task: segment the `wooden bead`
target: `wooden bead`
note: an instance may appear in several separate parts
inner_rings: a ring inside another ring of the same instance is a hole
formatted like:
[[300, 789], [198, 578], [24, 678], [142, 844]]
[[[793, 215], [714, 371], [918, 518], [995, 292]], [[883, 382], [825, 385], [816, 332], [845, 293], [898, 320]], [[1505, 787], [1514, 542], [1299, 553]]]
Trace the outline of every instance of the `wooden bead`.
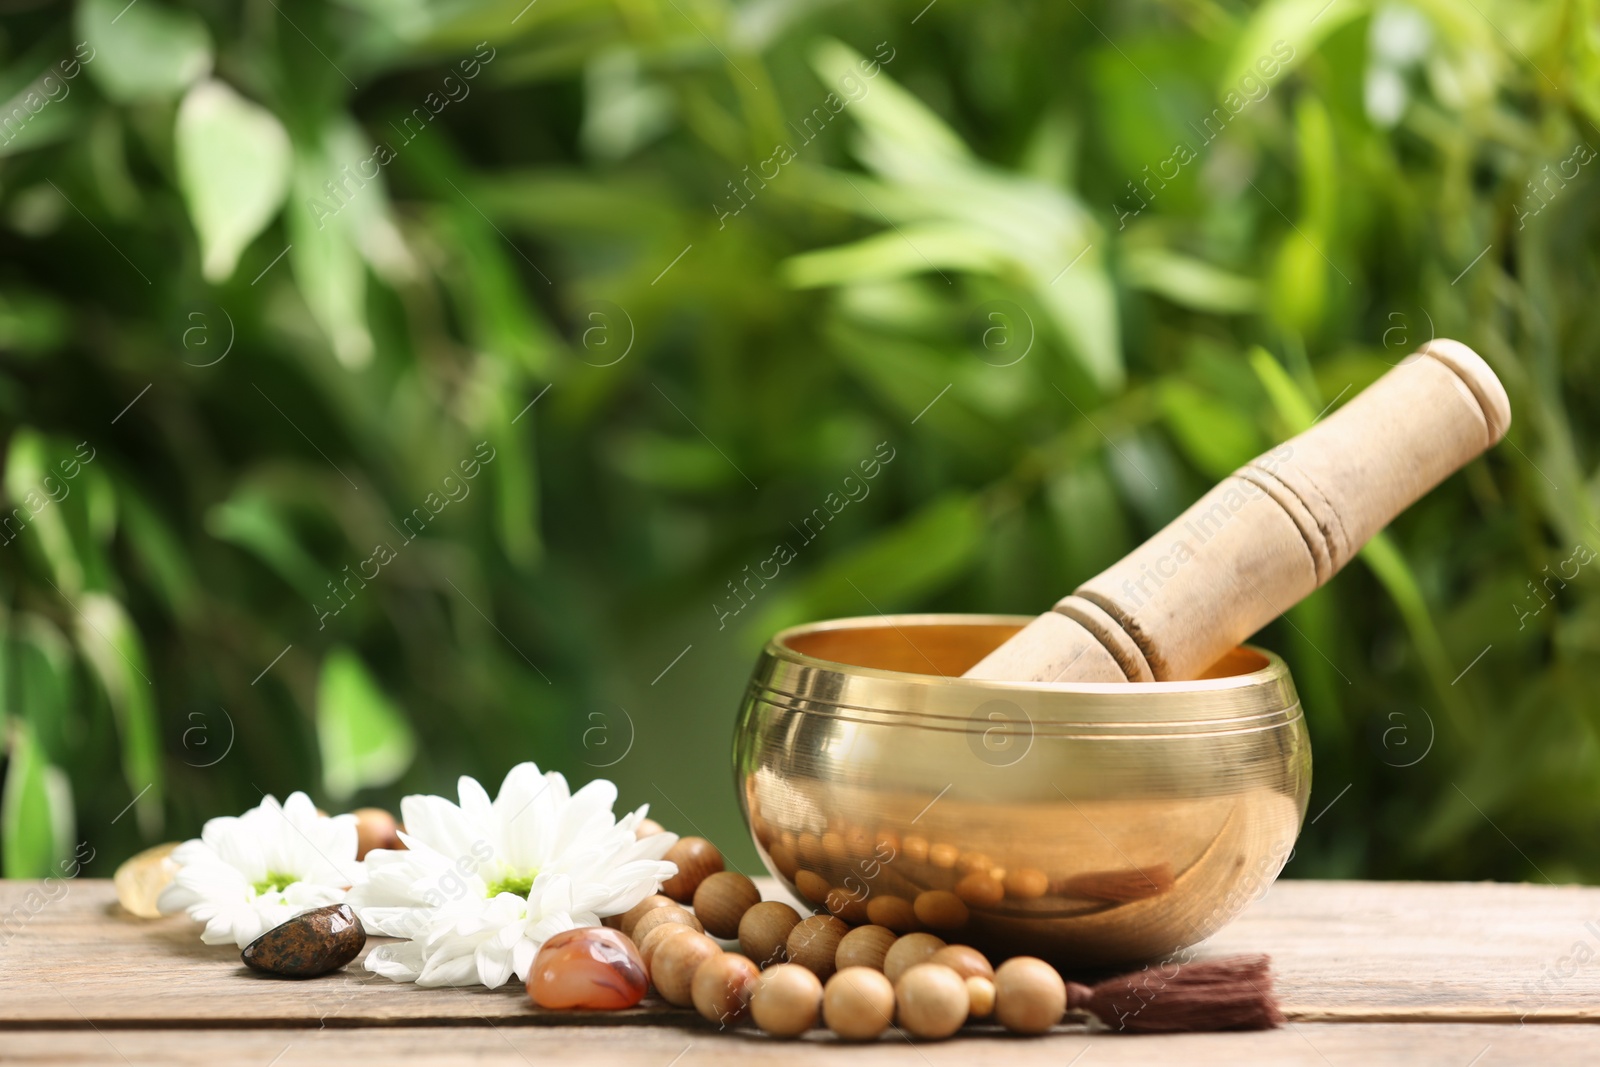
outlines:
[[865, 967], [848, 967], [840, 970], [829, 980], [824, 989], [823, 1018], [825, 1025], [841, 1038], [848, 1040], [870, 1040], [882, 1033], [892, 1022], [896, 1005], [896, 994], [893, 984], [879, 971]]
[[800, 916], [794, 908], [780, 901], [766, 901], [749, 908], [739, 923], [738, 938], [742, 952], [761, 968], [786, 961], [786, 945], [789, 935], [800, 921]]
[[706, 931], [718, 938], [733, 939], [737, 937], [740, 920], [747, 911], [760, 901], [760, 892], [750, 878], [736, 872], [720, 871], [706, 877], [695, 890], [693, 897], [694, 913], [701, 921]]
[[906, 858], [915, 863], [922, 863], [927, 861], [929, 855], [930, 847], [926, 839], [917, 835], [907, 835], [903, 841], [903, 848]]
[[800, 965], [811, 971], [821, 980], [825, 981], [834, 973], [836, 952], [843, 937], [849, 930], [848, 926], [836, 917], [829, 915], [814, 915], [804, 919], [792, 929], [786, 941], [786, 957], [790, 963]]
[[913, 932], [919, 928], [912, 903], [904, 898], [891, 895], [873, 895], [867, 902], [867, 913], [869, 921], [873, 924], [884, 927], [900, 935]]
[[954, 888], [954, 892], [964, 903], [976, 907], [992, 907], [1000, 903], [1004, 898], [1003, 884], [987, 871], [974, 871], [961, 879]]
[[694, 1008], [707, 1020], [725, 1027], [737, 1025], [748, 1013], [751, 996], [760, 977], [760, 971], [746, 956], [726, 952], [704, 961], [694, 975], [691, 991]]
[[796, 872], [794, 879], [797, 891], [802, 898], [815, 904], [823, 904], [826, 900], [831, 887], [828, 881], [819, 874], [808, 869], [801, 869]]
[[992, 1014], [996, 996], [996, 991], [992, 979], [978, 976], [969, 976], [965, 980], [970, 1002], [969, 1011], [969, 1018], [986, 1019]]
[[829, 890], [824, 901], [826, 910], [849, 925], [860, 925], [869, 921], [866, 906], [863, 900], [848, 890], [836, 887]]
[[884, 968], [884, 959], [889, 949], [895, 942], [896, 936], [892, 931], [882, 926], [864, 925], [848, 931], [840, 941], [835, 954], [835, 966], [840, 972], [851, 967], [865, 967], [881, 972]]
[[955, 846], [943, 843], [931, 845], [928, 851], [928, 860], [933, 866], [945, 869], [953, 868], [956, 864], [960, 854]]
[[642, 961], [648, 973], [655, 953], [666, 941], [682, 934], [697, 933], [692, 927], [680, 924], [665, 924], [650, 931], [648, 935], [637, 943]]
[[936, 952], [946, 946], [945, 942], [937, 936], [926, 933], [913, 933], [898, 938], [888, 950], [884, 960], [884, 972], [891, 982], [896, 982], [909, 968], [925, 962]]
[[711, 938], [702, 933], [691, 933], [669, 938], [655, 951], [650, 967], [650, 978], [658, 993], [669, 1003], [679, 1007], [688, 1007], [693, 1004], [692, 985], [695, 974], [702, 964], [715, 957], [723, 954], [721, 947]]
[[1055, 969], [1043, 960], [1030, 957], [1017, 957], [1004, 962], [997, 970], [994, 977], [995, 997], [994, 1013], [1000, 1023], [1013, 1032], [1024, 1034], [1044, 1034], [1061, 1020], [1066, 1011], [1067, 999], [1065, 983]]
[[664, 827], [654, 819], [644, 818], [636, 825], [635, 832], [636, 839], [641, 839], [665, 832]]
[[993, 978], [994, 970], [987, 958], [976, 949], [966, 945], [948, 945], [934, 953], [927, 961], [950, 967], [964, 978], [973, 977]]
[[698, 837], [680, 838], [669, 850], [663, 858], [678, 865], [678, 872], [662, 886], [662, 893], [681, 903], [689, 903], [701, 882], [712, 873], [723, 870], [725, 863], [720, 852], [706, 839]]
[[655, 894], [646, 898], [621, 916], [619, 929], [628, 936], [637, 940], [641, 939], [642, 935], [635, 936], [637, 923], [646, 913], [660, 907], [677, 906], [671, 898], [661, 894]]
[[970, 914], [967, 906], [956, 894], [942, 890], [931, 890], [919, 894], [913, 905], [916, 917], [922, 925], [935, 930], [958, 930], [966, 925]]
[[674, 903], [670, 906], [658, 907], [647, 911], [635, 920], [632, 938], [640, 945], [648, 937], [651, 931], [662, 925], [677, 924], [686, 926], [697, 932], [703, 932], [704, 928], [699, 919], [690, 912]]
[[394, 850], [404, 850], [407, 846], [399, 839], [396, 820], [390, 812], [379, 808], [361, 808], [354, 811], [357, 830], [357, 861], [364, 859], [367, 853], [375, 849]]
[[751, 1017], [760, 1029], [775, 1036], [786, 1037], [797, 1036], [817, 1024], [823, 996], [822, 984], [815, 974], [803, 967], [791, 964], [779, 964], [763, 972], [752, 994], [750, 1005]]
[[907, 970], [895, 984], [896, 1000], [896, 1016], [900, 1026], [916, 1037], [926, 1039], [943, 1039], [955, 1033], [965, 1022], [969, 1013], [970, 1003], [964, 979], [954, 971], [940, 964], [924, 963]]
[[1047, 891], [1049, 884], [1048, 876], [1043, 872], [1033, 868], [1020, 868], [1006, 872], [1003, 882], [1003, 888], [1008, 897], [1019, 900], [1031, 900], [1043, 896]]

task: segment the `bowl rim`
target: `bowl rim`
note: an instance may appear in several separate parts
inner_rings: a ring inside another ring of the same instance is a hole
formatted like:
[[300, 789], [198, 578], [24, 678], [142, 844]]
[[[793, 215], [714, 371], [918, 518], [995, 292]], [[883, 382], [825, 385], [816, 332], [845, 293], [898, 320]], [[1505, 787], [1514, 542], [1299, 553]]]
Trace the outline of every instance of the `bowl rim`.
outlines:
[[1087, 696], [1109, 696], [1120, 695], [1154, 697], [1183, 694], [1222, 693], [1274, 684], [1289, 675], [1286, 662], [1273, 651], [1247, 643], [1238, 646], [1263, 657], [1267, 663], [1254, 671], [1216, 678], [1180, 681], [1124, 682], [1043, 682], [976, 679], [863, 667], [822, 658], [797, 651], [787, 643], [792, 637], [825, 631], [888, 625], [895, 628], [937, 625], [1025, 625], [1036, 616], [995, 613], [925, 613], [881, 614], [820, 620], [787, 627], [774, 634], [764, 645], [765, 654], [776, 659], [817, 670], [907, 684], [1043, 694], [1081, 694]]

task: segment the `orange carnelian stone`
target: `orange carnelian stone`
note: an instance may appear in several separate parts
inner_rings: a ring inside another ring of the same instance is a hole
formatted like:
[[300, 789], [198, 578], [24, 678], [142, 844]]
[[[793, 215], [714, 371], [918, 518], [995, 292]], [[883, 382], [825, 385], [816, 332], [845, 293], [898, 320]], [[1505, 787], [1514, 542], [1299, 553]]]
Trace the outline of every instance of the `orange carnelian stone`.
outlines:
[[535, 1004], [548, 1009], [616, 1010], [640, 1003], [648, 987], [648, 977], [637, 948], [629, 938], [617, 931], [603, 927], [586, 927], [563, 932], [548, 939], [537, 954], [527, 982], [528, 993]]

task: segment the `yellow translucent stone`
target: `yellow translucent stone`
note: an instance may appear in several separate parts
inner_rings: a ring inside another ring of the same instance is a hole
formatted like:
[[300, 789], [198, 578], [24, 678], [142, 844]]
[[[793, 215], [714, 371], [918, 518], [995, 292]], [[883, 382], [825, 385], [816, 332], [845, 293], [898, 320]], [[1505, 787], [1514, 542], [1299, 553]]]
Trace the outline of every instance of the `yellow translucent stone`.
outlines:
[[155, 903], [160, 894], [172, 881], [180, 866], [169, 858], [179, 843], [170, 841], [144, 850], [119, 865], [113, 877], [120, 905], [129, 912], [143, 918], [155, 918], [161, 915]]

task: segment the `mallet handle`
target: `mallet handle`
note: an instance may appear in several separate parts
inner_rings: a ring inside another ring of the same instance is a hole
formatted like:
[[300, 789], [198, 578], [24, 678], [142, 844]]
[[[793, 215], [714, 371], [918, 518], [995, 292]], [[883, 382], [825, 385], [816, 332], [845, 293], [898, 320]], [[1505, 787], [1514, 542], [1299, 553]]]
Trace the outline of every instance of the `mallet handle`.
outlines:
[[1509, 401], [1499, 380], [1482, 358], [1460, 342], [1435, 339], [1331, 415], [1226, 478], [1144, 544], [1066, 597], [967, 672], [969, 678], [1042, 681], [1120, 681], [1185, 680], [1195, 676], [1328, 580], [1396, 515], [1504, 436], [1510, 420]]

